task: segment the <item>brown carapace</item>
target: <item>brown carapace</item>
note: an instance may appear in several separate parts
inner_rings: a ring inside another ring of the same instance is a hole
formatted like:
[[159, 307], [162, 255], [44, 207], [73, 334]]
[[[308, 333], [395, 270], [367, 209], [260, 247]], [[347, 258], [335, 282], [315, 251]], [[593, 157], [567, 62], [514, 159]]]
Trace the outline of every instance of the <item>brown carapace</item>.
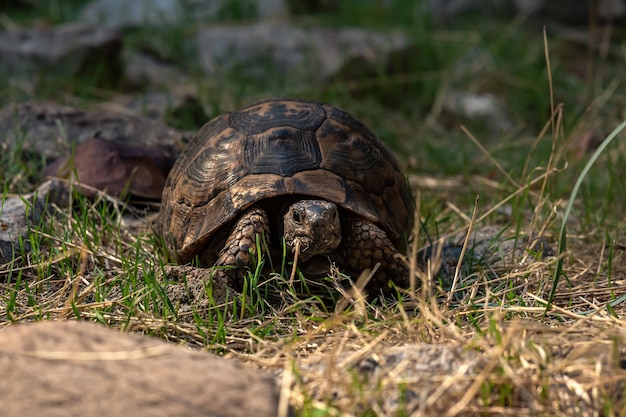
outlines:
[[293, 251], [297, 243], [302, 264], [321, 257], [329, 266], [328, 258], [348, 271], [357, 273], [380, 262], [380, 267], [370, 283], [370, 290], [387, 290], [389, 280], [401, 287], [408, 287], [408, 272], [404, 261], [398, 256], [412, 227], [414, 212], [414, 202], [405, 177], [392, 153], [367, 127], [344, 111], [330, 105], [300, 100], [272, 99], [214, 118], [201, 129], [180, 155], [167, 179], [163, 194], [158, 227], [172, 256], [181, 264], [199, 258], [205, 266], [231, 265], [237, 268], [223, 270], [233, 285], [241, 284], [242, 272], [251, 261], [250, 252], [256, 252], [257, 235], [263, 237], [277, 253], [282, 253], [280, 246], [284, 236], [288, 248]]

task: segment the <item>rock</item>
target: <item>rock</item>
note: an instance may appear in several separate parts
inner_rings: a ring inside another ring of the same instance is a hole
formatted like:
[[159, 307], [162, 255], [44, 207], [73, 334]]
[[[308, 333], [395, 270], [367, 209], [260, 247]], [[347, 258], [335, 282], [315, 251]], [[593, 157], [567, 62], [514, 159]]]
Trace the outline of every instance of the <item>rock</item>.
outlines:
[[144, 199], [155, 200], [160, 200], [167, 175], [173, 163], [169, 154], [161, 148], [150, 146], [135, 146], [99, 138], [91, 138], [78, 145], [71, 155], [60, 158], [53, 163], [47, 166], [41, 177], [54, 177], [71, 179], [83, 186], [82, 192], [89, 196], [94, 196], [93, 189], [100, 190], [117, 197], [130, 195]]
[[172, 416], [276, 416], [278, 412], [278, 390], [272, 377], [268, 374], [207, 353], [187, 349], [150, 337], [124, 334], [93, 323], [77, 322], [41, 322], [11, 326], [0, 332], [0, 369], [10, 383], [4, 384], [3, 414], [24, 416], [66, 416], [139, 415], [159, 417]]
[[283, 23], [271, 23], [264, 22], [250, 25], [236, 25], [232, 26], [218, 25], [205, 28], [199, 31], [198, 44], [200, 63], [205, 72], [210, 76], [236, 71], [243, 75], [261, 79], [277, 74], [284, 78], [300, 83], [308, 80], [327, 81], [346, 74], [352, 77], [376, 74], [379, 68], [385, 64], [392, 54], [396, 60], [399, 54], [409, 49], [409, 39], [399, 32], [384, 33], [355, 28], [303, 28]]
[[74, 23], [57, 26], [0, 32], [0, 70], [8, 73], [11, 78], [28, 78], [41, 72], [50, 71], [67, 76], [72, 75], [83, 75], [91, 78], [96, 77], [100, 84], [110, 85], [118, 82], [122, 73], [121, 55], [122, 41], [118, 32], [113, 30], [86, 24], [78, 24]]
[[131, 1], [119, 0], [95, 0], [84, 6], [79, 15], [79, 20], [112, 28], [128, 28], [146, 25], [154, 25], [170, 24], [181, 21], [183, 15], [183, 9], [180, 0], [135, 0]]
[[[435, 415], [446, 411], [460, 400], [486, 362], [486, 358], [477, 352], [451, 344], [434, 344], [421, 343], [399, 346], [378, 346], [365, 357], [349, 353], [324, 355], [314, 354], [299, 363], [298, 374], [308, 392], [313, 392], [316, 399], [322, 401], [331, 398], [349, 402], [351, 397], [358, 402], [359, 410], [354, 410], [356, 415], [364, 414], [365, 410], [377, 409], [383, 411], [382, 415]], [[442, 382], [450, 379], [455, 380], [443, 393], [439, 392], [438, 401], [428, 401], [430, 397], [442, 388]], [[364, 397], [363, 392], [372, 393]]]
[[255, 5], [258, 19], [266, 19], [270, 18], [281, 17], [287, 15], [289, 8], [286, 0], [258, 0], [251, 2]]
[[[517, 266], [526, 265], [538, 258], [542, 259], [555, 254], [547, 239], [526, 234], [520, 233], [516, 236], [501, 227], [489, 225], [475, 228], [470, 236], [461, 267], [457, 289], [465, 287], [473, 282], [465, 282], [473, 272], [479, 269], [492, 271], [497, 268], [511, 268]], [[466, 232], [453, 235], [445, 241], [441, 250], [441, 264], [439, 269], [433, 273], [445, 291], [450, 290], [458, 263], [462, 253], [462, 249], [466, 236]], [[428, 259], [434, 260], [438, 251], [438, 244], [436, 243], [418, 253], [418, 261], [425, 266]]]
[[486, 407], [500, 407], [505, 396], [512, 415], [522, 415], [519, 411], [526, 408], [533, 416], [538, 402], [550, 403], [550, 410], [559, 410], [549, 415], [584, 416], [602, 416], [607, 403], [622, 405], [624, 389], [624, 365], [623, 334], [614, 332], [607, 337], [596, 337], [588, 341], [562, 332], [563, 328], [550, 325], [530, 324], [525, 318], [496, 325], [497, 337], [479, 336], [474, 339], [436, 344], [412, 343], [400, 346], [388, 346], [381, 340], [354, 351], [346, 344], [336, 343], [326, 355], [313, 353], [305, 359], [297, 362], [297, 386], [314, 400], [324, 404], [329, 401], [353, 415], [416, 416], [460, 415], [465, 416], [482, 415]]
[[286, 0], [240, 0], [236, 2], [228, 0], [135, 0], [131, 1], [121, 0], [94, 0], [87, 4], [81, 11], [79, 17], [81, 21], [100, 24], [114, 28], [131, 28], [141, 26], [171, 25], [182, 24], [186, 22], [220, 18], [224, 16], [230, 17], [263, 18], [282, 16], [286, 14], [287, 10]]
[[492, 94], [486, 93], [473, 93], [461, 91], [448, 91], [443, 101], [443, 107], [448, 111], [458, 117], [464, 118], [476, 122], [484, 122], [494, 134], [502, 134], [510, 131], [515, 127], [509, 116], [504, 101]]
[[[467, 254], [471, 256], [475, 259], [495, 267], [514, 265], [522, 260], [531, 248], [542, 257], [552, 256], [554, 253], [552, 248], [548, 243], [545, 238], [537, 238], [521, 233], [516, 236], [512, 236], [511, 232], [499, 226], [491, 225], [475, 228], [472, 232], [468, 246], [468, 250]], [[448, 245], [451, 246], [461, 247], [466, 237], [466, 233], [460, 233], [448, 239]]]
[[69, 200], [69, 194], [66, 184], [56, 180], [52, 180], [42, 183], [35, 192], [20, 196], [9, 196], [0, 203], [0, 264], [10, 263], [14, 258], [15, 254], [19, 254], [22, 250], [26, 252], [30, 251], [30, 244], [28, 240], [29, 229], [36, 226], [46, 211], [50, 204], [55, 204], [60, 207], [67, 207]]
[[112, 112], [98, 111], [90, 112], [68, 106], [45, 102], [27, 102], [18, 104], [10, 104], [0, 110], [0, 131], [5, 132], [5, 140], [9, 147], [20, 145], [27, 151], [37, 154], [36, 158], [55, 159], [66, 155], [73, 145], [95, 137], [107, 139], [133, 145], [157, 146], [167, 151], [173, 159], [178, 152], [180, 133], [160, 122], [137, 116]]
[[[472, 383], [471, 376], [477, 375], [484, 366], [486, 362], [485, 358], [475, 351], [464, 349], [460, 346], [441, 344], [428, 344], [424, 343], [391, 347], [358, 362], [355, 367], [366, 381], [373, 386], [381, 386], [382, 408], [390, 415], [402, 407], [409, 415], [422, 410], [428, 407], [430, 413], [446, 411], [460, 400]], [[446, 391], [444, 396], [440, 397], [440, 401], [429, 403], [428, 399], [441, 387], [439, 382], [447, 378], [454, 378], [455, 382]], [[398, 380], [408, 381], [402, 389], [398, 389]]]

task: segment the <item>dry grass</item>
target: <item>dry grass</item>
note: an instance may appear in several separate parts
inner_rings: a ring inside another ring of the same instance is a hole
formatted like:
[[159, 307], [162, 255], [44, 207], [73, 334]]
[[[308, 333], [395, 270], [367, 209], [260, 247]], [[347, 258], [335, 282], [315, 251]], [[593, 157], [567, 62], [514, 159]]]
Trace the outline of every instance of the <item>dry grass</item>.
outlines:
[[[16, 322], [44, 319], [56, 320], [69, 319], [94, 320], [130, 331], [157, 335], [176, 342], [220, 352], [279, 372], [285, 398], [305, 415], [575, 415], [624, 415], [626, 316], [623, 298], [626, 288], [626, 260], [621, 246], [610, 240], [599, 241], [593, 236], [569, 235], [564, 272], [551, 307], [546, 311], [557, 257], [535, 258], [526, 253], [514, 262], [473, 271], [454, 298], [437, 286], [428, 271], [412, 271], [422, 284], [399, 301], [369, 304], [356, 292], [334, 312], [329, 312], [314, 298], [296, 301], [286, 292], [281, 303], [265, 306], [257, 314], [242, 318], [226, 305], [212, 306], [213, 321], [183, 320], [164, 306], [156, 279], [161, 262], [151, 249], [157, 244], [145, 216], [112, 209], [110, 204], [98, 201], [76, 206], [74, 212], [57, 213], [43, 229], [58, 231], [54, 234], [34, 231], [32, 238], [51, 251], [31, 254], [20, 268], [2, 267], [12, 277], [3, 285], [2, 308], [3, 326]], [[532, 215], [524, 223], [554, 240], [549, 231], [555, 228]], [[457, 221], [450, 222], [450, 234], [469, 229], [472, 220], [458, 211]], [[561, 206], [550, 202], [538, 192], [535, 200], [558, 211]], [[501, 202], [523, 191], [520, 186]], [[424, 233], [416, 228], [414, 235], [420, 240]], [[478, 212], [473, 221], [486, 216]], [[449, 203], [450, 214], [456, 212]]]

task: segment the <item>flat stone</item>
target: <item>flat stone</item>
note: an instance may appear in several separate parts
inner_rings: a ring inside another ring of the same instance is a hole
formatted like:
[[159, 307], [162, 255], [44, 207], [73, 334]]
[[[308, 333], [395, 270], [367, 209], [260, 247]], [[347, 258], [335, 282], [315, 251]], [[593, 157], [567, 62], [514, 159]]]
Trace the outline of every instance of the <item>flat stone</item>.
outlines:
[[117, 31], [88, 24], [76, 23], [69, 23], [56, 26], [15, 30], [7, 31], [0, 33], [0, 69], [8, 74], [10, 78], [27, 78], [42, 71], [51, 71], [64, 75], [86, 75], [100, 74], [100, 77], [106, 76], [106, 82], [115, 83], [120, 79], [122, 72], [121, 56], [122, 40]]
[[81, 11], [79, 15], [79, 20], [112, 28], [128, 28], [146, 25], [152, 25], [171, 24], [181, 20], [183, 13], [180, 0], [135, 0], [131, 1], [121, 0], [96, 0], [88, 3]]
[[209, 75], [217, 75], [239, 70], [242, 75], [261, 78], [277, 74], [300, 83], [307, 80], [328, 81], [343, 74], [353, 76], [377, 74], [393, 53], [395, 59], [404, 51], [409, 51], [409, 40], [399, 32], [384, 33], [357, 28], [305, 28], [283, 23], [261, 23], [246, 25], [214, 25], [200, 30], [198, 37], [198, 54], [202, 68]]
[[[298, 363], [298, 374], [308, 392], [314, 392], [316, 399], [323, 401], [328, 398], [344, 399], [355, 395], [351, 387], [358, 386], [359, 392], [370, 392], [369, 396], [356, 396], [363, 409], [371, 410], [373, 405], [384, 411], [383, 415], [398, 415], [400, 409], [407, 415], [435, 415], [446, 411], [461, 399], [477, 374], [486, 363], [486, 358], [475, 351], [464, 349], [460, 345], [415, 343], [399, 346], [378, 346], [364, 357], [350, 352], [325, 354], [314, 354]], [[434, 402], [428, 400], [441, 389], [442, 381], [449, 379], [456, 381], [448, 387], [443, 395], [439, 393], [438, 401]]]
[[11, 262], [17, 253], [30, 251], [30, 244], [28, 238], [28, 233], [31, 228], [36, 226], [51, 203], [64, 208], [69, 203], [69, 193], [65, 183], [55, 180], [50, 180], [41, 184], [34, 192], [19, 196], [12, 195], [0, 202], [0, 265]]
[[229, 16], [229, 8], [237, 7], [235, 12], [249, 18], [266, 18], [286, 15], [288, 10], [286, 0], [250, 0], [233, 2], [229, 0], [135, 0], [131, 1], [123, 0], [95, 0], [88, 3], [81, 11], [79, 15], [79, 20], [114, 28], [123, 29], [143, 26], [168, 25], [182, 24], [189, 21], [210, 20], [218, 19], [225, 15]]
[[160, 417], [171, 416], [277, 416], [279, 393], [275, 382], [269, 374], [208, 353], [186, 349], [152, 337], [124, 334], [93, 323], [79, 322], [40, 322], [10, 326], [0, 331], [0, 369], [4, 377], [3, 392], [3, 413], [7, 415], [32, 416], [69, 416], [136, 415]]
[[[472, 381], [470, 377], [476, 375], [485, 364], [485, 358], [475, 351], [466, 350], [459, 346], [443, 344], [428, 344], [424, 343], [390, 347], [384, 351], [359, 361], [355, 368], [368, 383], [382, 386], [382, 407], [390, 414], [402, 407], [410, 414], [427, 409], [431, 412], [445, 412], [462, 398]], [[454, 378], [455, 383], [447, 389], [443, 400], [430, 404], [428, 400], [440, 387], [438, 382], [447, 378]], [[390, 383], [391, 375], [401, 380], [408, 381], [401, 391], [396, 381]]]

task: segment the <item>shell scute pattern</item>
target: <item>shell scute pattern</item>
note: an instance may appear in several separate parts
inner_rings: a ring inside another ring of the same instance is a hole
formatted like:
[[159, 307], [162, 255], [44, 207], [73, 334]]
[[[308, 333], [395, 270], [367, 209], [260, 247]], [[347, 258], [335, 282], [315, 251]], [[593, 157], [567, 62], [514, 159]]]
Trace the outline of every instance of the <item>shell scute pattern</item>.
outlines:
[[378, 194], [382, 193], [382, 189], [390, 182], [395, 183], [394, 178], [388, 178], [388, 164], [379, 150], [364, 136], [332, 120], [327, 120], [320, 130], [318, 136], [320, 146], [324, 155], [324, 160], [321, 167], [343, 176], [346, 180], [361, 184], [366, 184], [369, 191]]
[[246, 135], [253, 135], [262, 133], [269, 129], [289, 126], [300, 130], [315, 131], [326, 117], [326, 112], [323, 106], [317, 103], [293, 101], [266, 101], [251, 106], [241, 111], [232, 113], [230, 122], [231, 126]]
[[195, 153], [196, 157], [187, 163], [186, 175], [180, 176], [179, 185], [185, 192], [178, 196], [184, 203], [193, 207], [201, 206], [214, 199], [218, 195], [233, 186], [242, 178], [248, 174], [247, 169], [233, 156], [239, 153], [236, 146], [240, 136], [235, 130], [228, 128], [214, 136], [204, 147], [199, 147]]
[[321, 160], [321, 152], [315, 136], [314, 132], [288, 127], [277, 127], [259, 134], [247, 136], [244, 143], [243, 162], [248, 172], [255, 174], [271, 173], [286, 176], [293, 176], [296, 172], [315, 169], [319, 168]]
[[412, 222], [412, 197], [404, 176], [392, 154], [368, 128], [348, 114], [332, 106], [297, 100], [269, 100], [216, 118], [205, 125], [192, 140], [177, 161], [169, 177], [164, 191], [159, 226], [174, 257], [180, 262], [188, 262], [202, 250], [215, 232], [235, 220], [240, 213], [260, 200], [285, 195], [300, 195], [324, 199], [379, 225], [388, 232], [391, 242], [397, 242], [402, 234], [409, 232]]

